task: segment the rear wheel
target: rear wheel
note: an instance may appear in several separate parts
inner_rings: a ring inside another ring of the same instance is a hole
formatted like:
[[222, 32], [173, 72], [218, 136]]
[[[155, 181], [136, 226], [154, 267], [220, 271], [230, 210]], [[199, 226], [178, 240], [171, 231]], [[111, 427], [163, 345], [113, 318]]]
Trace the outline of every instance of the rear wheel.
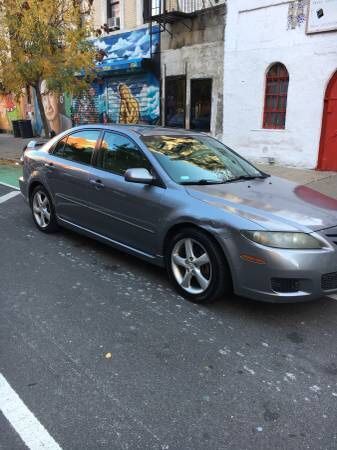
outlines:
[[50, 233], [56, 231], [58, 227], [57, 224], [54, 208], [50, 197], [48, 193], [42, 185], [38, 185], [33, 191], [30, 198], [30, 203], [34, 222], [39, 230], [43, 232]]
[[188, 300], [198, 303], [214, 301], [231, 291], [232, 285], [230, 272], [227, 263], [223, 254], [217, 243], [205, 233], [200, 230], [192, 228], [187, 228], [182, 230], [173, 237], [167, 248], [166, 255], [166, 264], [169, 277], [175, 286], [177, 291]]

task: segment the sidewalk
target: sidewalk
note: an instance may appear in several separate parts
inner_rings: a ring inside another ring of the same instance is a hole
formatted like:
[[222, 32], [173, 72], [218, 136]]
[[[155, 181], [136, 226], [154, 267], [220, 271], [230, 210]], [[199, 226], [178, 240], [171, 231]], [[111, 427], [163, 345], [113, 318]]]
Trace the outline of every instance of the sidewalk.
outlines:
[[[312, 170], [300, 169], [274, 165], [256, 164], [255, 165], [267, 173], [287, 179], [307, 186], [324, 194], [337, 198], [337, 172], [323, 172]], [[7, 163], [12, 163], [19, 160], [23, 149], [26, 144], [34, 138], [23, 139], [21, 138], [14, 138], [13, 135], [7, 134], [0, 134], [0, 165]]]
[[20, 158], [23, 149], [27, 143], [34, 139], [40, 139], [38, 138], [30, 138], [24, 139], [20, 138], [16, 138], [11, 134], [0, 134], [0, 160], [13, 161], [18, 161]]
[[294, 182], [307, 186], [329, 196], [337, 198], [337, 172], [327, 172], [305, 169], [300, 169], [275, 165], [255, 164], [261, 170], [272, 175], [287, 179]]

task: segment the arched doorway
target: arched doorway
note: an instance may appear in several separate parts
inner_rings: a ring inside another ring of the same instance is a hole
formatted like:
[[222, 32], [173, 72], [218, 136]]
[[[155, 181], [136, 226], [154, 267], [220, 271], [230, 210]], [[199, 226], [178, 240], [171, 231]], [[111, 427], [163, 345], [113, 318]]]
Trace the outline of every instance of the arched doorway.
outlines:
[[318, 170], [326, 170], [337, 171], [337, 71], [330, 81], [327, 88], [324, 101], [324, 108], [320, 146], [320, 150], [318, 164]]

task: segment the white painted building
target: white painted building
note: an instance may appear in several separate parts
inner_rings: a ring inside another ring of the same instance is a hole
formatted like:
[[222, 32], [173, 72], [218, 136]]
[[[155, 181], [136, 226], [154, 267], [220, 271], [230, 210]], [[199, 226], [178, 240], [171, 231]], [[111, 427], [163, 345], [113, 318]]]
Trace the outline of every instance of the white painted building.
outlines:
[[[233, 0], [228, 2], [225, 48], [224, 71], [224, 100], [223, 141], [250, 160], [269, 162], [273, 160], [278, 164], [310, 168], [337, 170], [337, 0]], [[266, 101], [266, 87], [268, 87], [270, 98]], [[275, 97], [275, 88], [281, 95]], [[286, 88], [288, 83], [288, 92], [285, 100]], [[285, 78], [288, 71], [288, 82]]]

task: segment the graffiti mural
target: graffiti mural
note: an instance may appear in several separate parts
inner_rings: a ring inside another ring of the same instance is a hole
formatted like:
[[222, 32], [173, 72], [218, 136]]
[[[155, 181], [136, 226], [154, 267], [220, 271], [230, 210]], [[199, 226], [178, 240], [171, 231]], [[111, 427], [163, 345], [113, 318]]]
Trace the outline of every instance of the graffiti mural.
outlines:
[[154, 124], [158, 123], [160, 115], [160, 94], [159, 81], [150, 73], [141, 73], [139, 74], [111, 77], [102, 80], [93, 84], [87, 93], [73, 99], [72, 106], [72, 113], [73, 123], [77, 125], [91, 123], [109, 123], [132, 124], [142, 123], [145, 124]]
[[102, 123], [102, 116], [100, 112], [100, 108], [104, 113], [105, 105], [101, 109], [99, 104], [102, 100], [100, 92], [94, 84], [88, 90], [81, 95], [76, 97], [72, 101], [72, 118], [74, 125], [85, 124], [98, 123]]
[[[71, 98], [65, 95], [59, 96], [52, 92], [48, 91], [46, 83], [42, 81], [41, 88], [44, 108], [50, 127], [56, 134], [73, 126], [84, 124], [103, 123], [137, 124], [155, 124], [159, 122], [160, 114], [160, 84], [158, 79], [154, 74], [150, 63], [153, 53], [158, 50], [159, 42], [159, 34], [154, 29], [154, 35], [150, 36], [148, 28], [142, 28], [130, 32], [120, 33], [94, 40], [94, 44], [99, 52], [96, 65], [97, 79], [87, 91], [78, 96]], [[37, 111], [35, 122], [35, 134], [42, 134], [42, 124], [35, 97], [34, 99], [35, 111]]]
[[113, 123], [130, 124], [140, 123], [155, 124], [159, 121], [160, 110], [159, 112], [160, 97], [159, 83], [153, 75], [149, 74], [139, 74], [131, 77], [119, 78], [112, 78], [108, 80], [106, 88], [107, 94], [108, 113]]
[[153, 54], [159, 49], [159, 27], [153, 27], [153, 32], [151, 36], [148, 28], [143, 28], [128, 32], [115, 34], [94, 40], [94, 45], [98, 50], [99, 56], [97, 64], [97, 68], [99, 71], [108, 72], [112, 69], [115, 70], [119, 67], [122, 69], [128, 66], [130, 70], [137, 68], [137, 63], [141, 63], [141, 59], [151, 59]]
[[14, 94], [10, 93], [8, 94], [0, 94], [0, 129], [6, 131], [10, 131], [12, 128], [12, 123], [11, 125], [12, 120], [17, 120], [22, 118], [22, 108], [19, 101], [15, 99]]
[[[43, 106], [50, 130], [57, 134], [67, 129], [72, 127], [71, 112], [71, 97], [65, 94], [59, 95], [47, 89], [47, 85], [45, 80], [43, 80], [40, 86]], [[34, 133], [41, 136], [43, 128], [41, 117], [38, 106], [35, 91], [33, 95], [34, 102], [35, 118], [33, 122]]]

